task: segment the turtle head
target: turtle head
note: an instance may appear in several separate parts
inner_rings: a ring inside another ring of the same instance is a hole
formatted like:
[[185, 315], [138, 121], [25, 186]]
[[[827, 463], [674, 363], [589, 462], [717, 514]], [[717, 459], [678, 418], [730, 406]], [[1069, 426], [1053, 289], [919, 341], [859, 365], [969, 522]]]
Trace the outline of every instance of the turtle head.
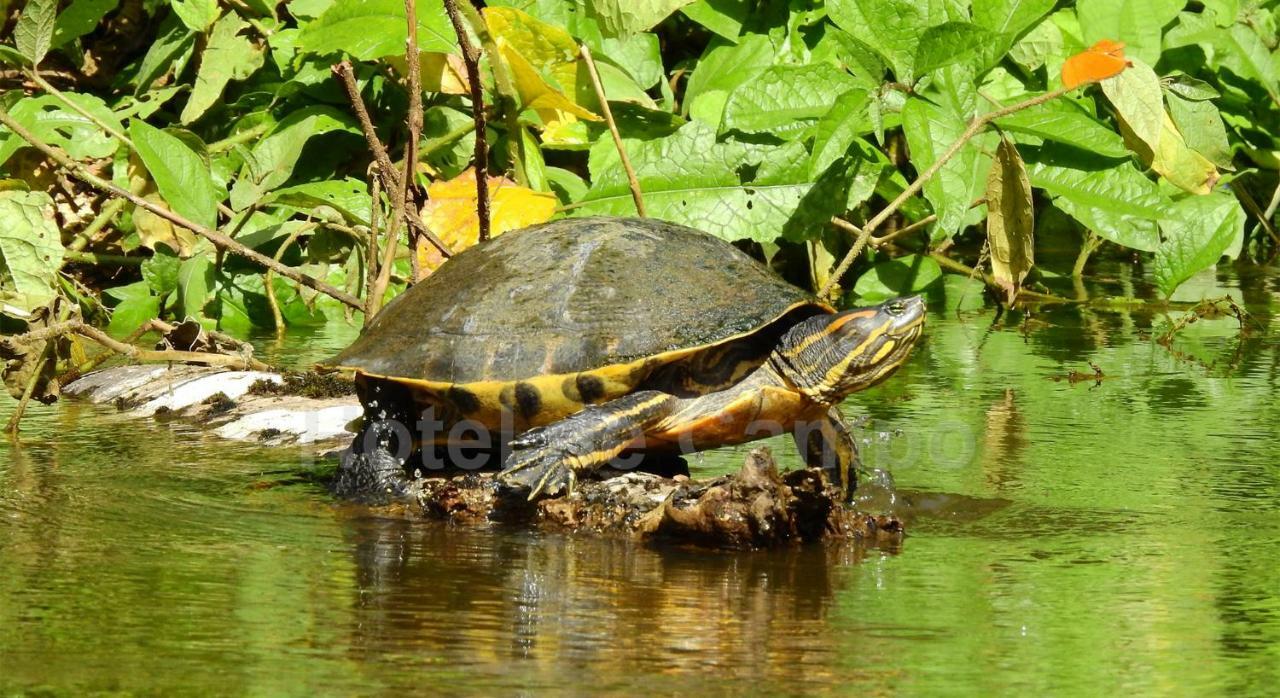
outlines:
[[849, 394], [875, 385], [886, 379], [905, 361], [921, 334], [925, 319], [926, 302], [919, 296], [892, 299], [880, 305], [850, 309], [839, 313], [809, 318], [797, 324], [784, 335], [772, 359], [777, 369], [802, 392], [821, 403], [834, 404]]

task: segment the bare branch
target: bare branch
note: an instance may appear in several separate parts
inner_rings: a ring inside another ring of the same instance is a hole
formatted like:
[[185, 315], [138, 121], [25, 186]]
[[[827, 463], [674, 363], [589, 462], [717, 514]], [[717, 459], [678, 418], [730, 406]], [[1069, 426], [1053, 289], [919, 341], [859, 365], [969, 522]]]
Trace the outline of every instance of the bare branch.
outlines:
[[594, 61], [587, 45], [583, 44], [580, 48], [580, 54], [587, 66], [591, 80], [602, 109], [603, 114], [626, 173], [634, 202], [639, 217], [647, 217], [641, 189], [634, 169], [627, 154], [607, 100], [605, 92]]

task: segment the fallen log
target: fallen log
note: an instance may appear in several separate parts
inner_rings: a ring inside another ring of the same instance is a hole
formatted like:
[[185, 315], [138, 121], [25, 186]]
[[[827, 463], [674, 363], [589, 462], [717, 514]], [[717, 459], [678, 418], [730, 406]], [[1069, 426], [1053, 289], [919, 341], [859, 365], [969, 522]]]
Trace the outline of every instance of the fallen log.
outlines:
[[[738, 473], [700, 480], [635, 471], [607, 471], [602, 478], [582, 481], [573, 494], [528, 502], [524, 492], [500, 486], [493, 471], [447, 471], [410, 475], [392, 456], [380, 451], [361, 456], [343, 449], [330, 487], [339, 497], [461, 525], [508, 524], [554, 531], [668, 541], [720, 548], [763, 548], [815, 542], [847, 541], [893, 547], [903, 539], [903, 524], [897, 516], [864, 512], [842, 502], [840, 494], [819, 469], [800, 469], [781, 474], [767, 448], [750, 451]], [[155, 364], [114, 367], [91, 373], [65, 386], [65, 395], [97, 404], [112, 405], [127, 416], [192, 423], [224, 438], [274, 445], [299, 444], [319, 452], [347, 447], [354, 437], [349, 429], [363, 412], [358, 400], [341, 385], [325, 377], [180, 365]]]

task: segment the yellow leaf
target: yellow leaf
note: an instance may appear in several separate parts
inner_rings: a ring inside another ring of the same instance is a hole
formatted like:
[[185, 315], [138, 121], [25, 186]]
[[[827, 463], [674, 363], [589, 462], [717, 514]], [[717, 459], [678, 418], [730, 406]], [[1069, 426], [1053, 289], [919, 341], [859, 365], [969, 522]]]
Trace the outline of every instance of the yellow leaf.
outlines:
[[[550, 134], [564, 133], [567, 125], [582, 119], [597, 121], [602, 119], [577, 98], [582, 94], [594, 106], [594, 93], [580, 59], [577, 42], [563, 29], [540, 21], [516, 9], [493, 7], [484, 9], [485, 21], [508, 68], [522, 109], [533, 109], [542, 122], [542, 130]], [[560, 143], [552, 137], [549, 142]], [[577, 140], [563, 141], [572, 144]]]
[[[423, 51], [419, 56], [420, 73], [422, 90], [428, 92], [464, 95], [469, 94], [469, 84], [464, 63], [459, 55]], [[402, 76], [407, 75], [407, 62], [403, 55], [385, 58], [395, 71]]]
[[1172, 184], [1190, 193], [1200, 195], [1210, 193], [1220, 178], [1220, 174], [1215, 165], [1201, 154], [1188, 146], [1167, 111], [1165, 110], [1155, 150], [1138, 138], [1121, 116], [1118, 121], [1127, 146], [1137, 154], [1143, 162]]
[[1014, 144], [1008, 137], [1004, 135], [997, 149], [995, 160], [988, 176], [986, 198], [988, 209], [987, 228], [993, 275], [997, 283], [1005, 290], [1008, 303], [1013, 304], [1022, 282], [1034, 264], [1034, 212], [1031, 187], [1025, 165]]
[[[428, 201], [421, 212], [427, 227], [456, 253], [477, 244], [479, 234], [475, 170], [471, 168], [451, 180], [433, 182], [427, 189]], [[489, 188], [490, 210], [490, 234], [495, 237], [501, 233], [547, 221], [554, 215], [557, 201], [552, 194], [539, 192], [523, 187], [504, 177], [492, 176], [487, 178]], [[444, 261], [430, 242], [422, 241], [417, 250], [420, 267], [424, 276], [440, 266]]]

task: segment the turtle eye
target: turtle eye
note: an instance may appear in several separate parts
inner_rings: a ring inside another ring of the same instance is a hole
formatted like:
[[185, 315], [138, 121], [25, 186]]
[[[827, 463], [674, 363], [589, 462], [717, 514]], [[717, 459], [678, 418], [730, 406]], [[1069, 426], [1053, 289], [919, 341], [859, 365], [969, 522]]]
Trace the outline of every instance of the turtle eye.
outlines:
[[898, 299], [889, 303], [886, 308], [886, 312], [894, 317], [898, 317], [904, 314], [906, 310], [906, 303], [900, 299]]

